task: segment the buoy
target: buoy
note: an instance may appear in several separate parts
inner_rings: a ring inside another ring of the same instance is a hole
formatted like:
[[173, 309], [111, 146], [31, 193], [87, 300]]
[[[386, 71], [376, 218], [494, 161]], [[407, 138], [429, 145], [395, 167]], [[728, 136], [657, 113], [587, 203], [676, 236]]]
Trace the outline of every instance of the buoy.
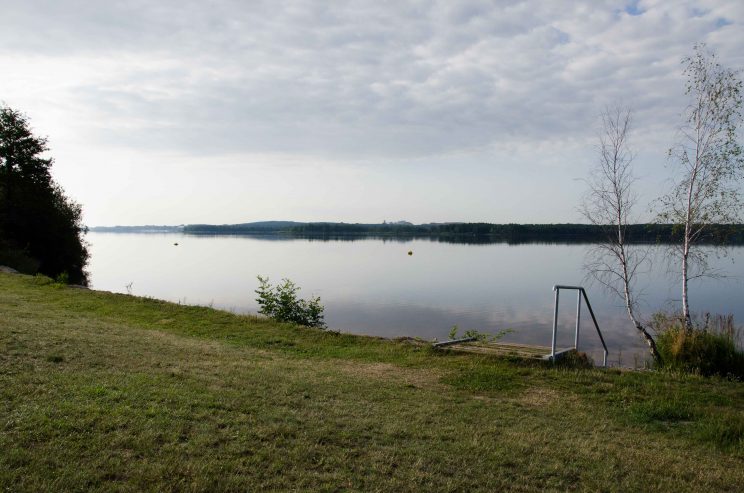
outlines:
[[413, 255], [413, 252], [412, 251], [408, 251], [408, 255], [411, 256]]

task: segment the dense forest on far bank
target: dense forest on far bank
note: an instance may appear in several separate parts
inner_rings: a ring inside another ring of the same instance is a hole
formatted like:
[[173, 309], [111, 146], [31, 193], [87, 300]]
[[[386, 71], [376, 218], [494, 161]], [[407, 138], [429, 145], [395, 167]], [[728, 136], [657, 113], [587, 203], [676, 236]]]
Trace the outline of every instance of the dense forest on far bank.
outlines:
[[[411, 224], [375, 224], [323, 222], [303, 223], [284, 221], [265, 222], [224, 225], [195, 224], [184, 226], [182, 231], [186, 234], [232, 235], [251, 234], [282, 234], [295, 236], [329, 237], [358, 236], [411, 237], [432, 237], [465, 241], [470, 238], [484, 241], [505, 242], [592, 242], [604, 240], [608, 233], [607, 227], [583, 224], [510, 224], [474, 223], [436, 223], [415, 225]], [[665, 243], [676, 242], [681, 232], [679, 226], [664, 224], [635, 224], [627, 226], [626, 233], [628, 241], [638, 243]], [[744, 224], [720, 224], [710, 226], [702, 240], [704, 243], [740, 245], [744, 244]]]

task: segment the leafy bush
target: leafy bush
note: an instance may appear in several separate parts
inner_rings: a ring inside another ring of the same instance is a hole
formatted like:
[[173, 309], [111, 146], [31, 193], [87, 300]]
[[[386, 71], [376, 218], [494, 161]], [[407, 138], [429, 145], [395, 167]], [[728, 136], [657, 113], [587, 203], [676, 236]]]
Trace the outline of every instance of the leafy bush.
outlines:
[[595, 367], [593, 359], [586, 353], [575, 350], [571, 350], [563, 354], [562, 357], [557, 358], [556, 362], [556, 366], [560, 368], [575, 369], [591, 369]]
[[285, 279], [275, 286], [270, 285], [268, 278], [257, 276], [260, 284], [256, 292], [259, 296], [256, 300], [260, 306], [259, 313], [281, 322], [289, 322], [310, 327], [325, 328], [326, 326], [323, 313], [324, 309], [319, 297], [315, 297], [308, 300], [298, 299], [297, 294], [300, 289], [290, 279]]
[[686, 326], [684, 319], [661, 313], [655, 315], [651, 324], [657, 334], [657, 344], [662, 360], [662, 367], [670, 369], [679, 370], [707, 375], [717, 375], [730, 378], [744, 378], [744, 351], [737, 347], [737, 338], [738, 332], [734, 326], [732, 317], [715, 316], [714, 323], [710, 323], [710, 317], [706, 316], [703, 322], [694, 319], [692, 326]]

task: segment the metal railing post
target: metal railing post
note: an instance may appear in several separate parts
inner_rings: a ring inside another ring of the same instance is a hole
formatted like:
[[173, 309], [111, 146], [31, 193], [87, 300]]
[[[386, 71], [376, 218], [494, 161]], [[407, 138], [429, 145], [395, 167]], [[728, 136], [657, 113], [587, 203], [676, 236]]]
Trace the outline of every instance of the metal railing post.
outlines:
[[580, 319], [581, 305], [581, 295], [582, 295], [581, 291], [577, 291], [577, 304], [576, 319], [575, 338], [575, 342], [574, 349], [578, 351], [579, 343]]
[[551, 348], [551, 360], [555, 361], [556, 346], [557, 332], [558, 312], [559, 298], [559, 293], [560, 289], [556, 286], [554, 286], [555, 296], [554, 314], [553, 323], [552, 339]]
[[557, 327], [558, 315], [559, 293], [560, 289], [578, 290], [577, 299], [576, 326], [574, 349], [578, 350], [580, 330], [581, 304], [582, 295], [598, 335], [604, 351], [603, 358], [603, 366], [607, 366], [608, 349], [592, 308], [591, 304], [584, 288], [580, 286], [560, 285], [554, 285], [553, 289], [555, 292], [555, 302], [553, 324], [553, 330], [551, 346], [551, 360], [555, 361], [556, 351]]
[[603, 366], [607, 367], [607, 360], [608, 350], [594, 313], [585, 290], [582, 288], [580, 288], [580, 292], [581, 292], [587, 305], [590, 315], [594, 324], [598, 335], [604, 349]]

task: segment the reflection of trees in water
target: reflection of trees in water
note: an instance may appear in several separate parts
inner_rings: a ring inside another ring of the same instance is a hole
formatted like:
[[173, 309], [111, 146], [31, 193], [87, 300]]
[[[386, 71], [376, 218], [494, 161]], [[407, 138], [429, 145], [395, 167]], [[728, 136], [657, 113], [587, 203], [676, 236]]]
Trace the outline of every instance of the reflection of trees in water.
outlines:
[[[434, 243], [473, 245], [502, 244], [513, 245], [581, 245], [596, 244], [597, 240], [592, 239], [567, 237], [561, 238], [530, 238], [506, 239], [500, 236], [488, 235], [465, 235], [455, 234], [451, 235], [439, 234], [389, 234], [359, 233], [337, 234], [314, 234], [279, 232], [265, 233], [214, 233], [184, 232], [188, 236], [211, 238], [224, 237], [242, 237], [265, 241], [298, 241], [321, 242], [348, 242], [378, 240], [384, 243], [407, 243], [413, 241], [428, 241]], [[662, 237], [655, 239], [643, 238], [628, 242], [633, 244], [662, 245], [668, 245], [672, 242]], [[744, 241], [739, 241], [738, 236], [729, 240], [728, 245], [744, 245]], [[716, 241], [712, 240], [708, 244], [714, 245]]]
[[[237, 225], [189, 225], [183, 227], [183, 233], [190, 235], [217, 235], [246, 236], [269, 239], [302, 239], [322, 241], [354, 241], [372, 239], [395, 242], [405, 242], [413, 240], [463, 244], [488, 244], [495, 243], [518, 244], [578, 244], [604, 241], [604, 226], [595, 224], [515, 224], [459, 223], [412, 225], [323, 223], [307, 223], [294, 225], [272, 224], [267, 226], [251, 224]], [[679, 239], [679, 231], [669, 224], [627, 224], [626, 229], [627, 243], [645, 243], [649, 244], [675, 242]], [[716, 244], [725, 238], [729, 244], [744, 244], [744, 225], [712, 225], [700, 240], [704, 243]]]

